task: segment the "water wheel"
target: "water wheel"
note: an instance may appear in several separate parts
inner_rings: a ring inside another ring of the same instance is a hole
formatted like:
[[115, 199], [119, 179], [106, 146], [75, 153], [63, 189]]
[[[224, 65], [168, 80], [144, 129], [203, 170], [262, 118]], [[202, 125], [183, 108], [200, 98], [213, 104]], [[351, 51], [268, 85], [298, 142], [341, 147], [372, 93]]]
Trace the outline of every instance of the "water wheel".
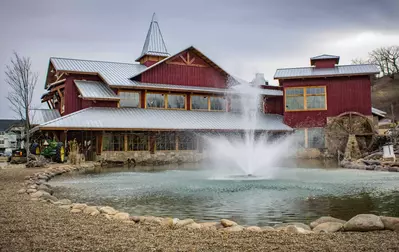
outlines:
[[350, 135], [354, 135], [358, 143], [360, 151], [363, 152], [370, 148], [373, 143], [376, 134], [374, 126], [372, 121], [367, 117], [359, 113], [355, 112], [346, 112], [334, 117], [330, 118], [325, 129], [326, 139], [329, 152], [334, 154], [338, 151], [344, 152]]

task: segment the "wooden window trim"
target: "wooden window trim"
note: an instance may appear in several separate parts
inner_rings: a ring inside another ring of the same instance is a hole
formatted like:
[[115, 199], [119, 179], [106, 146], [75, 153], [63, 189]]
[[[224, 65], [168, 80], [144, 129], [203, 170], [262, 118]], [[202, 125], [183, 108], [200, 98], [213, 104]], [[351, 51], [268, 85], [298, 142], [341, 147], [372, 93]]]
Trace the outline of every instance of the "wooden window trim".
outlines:
[[[327, 110], [327, 87], [325, 86], [304, 86], [302, 87], [288, 87], [284, 89], [284, 111], [287, 112], [292, 112], [311, 111], [323, 111]], [[308, 109], [307, 106], [307, 97], [310, 96], [323, 96], [324, 94], [325, 100], [325, 107], [321, 109], [320, 108], [316, 108]], [[304, 99], [304, 109], [292, 109], [294, 110], [287, 109], [286, 105], [286, 101], [287, 97], [303, 97]], [[324, 93], [322, 94], [306, 94], [306, 90], [309, 88], [322, 88], [324, 89]], [[303, 91], [303, 95], [287, 95], [287, 90], [289, 90], [290, 89], [302, 89]]]
[[[210, 107], [210, 97], [211, 96], [207, 95], [191, 94], [190, 101], [190, 110], [195, 111], [209, 111]], [[192, 106], [193, 99], [191, 98], [195, 96], [206, 97], [207, 97], [207, 104], [208, 108], [206, 109], [193, 109]]]
[[[134, 93], [138, 93], [139, 95], [139, 103], [137, 108], [141, 108], [141, 91], [131, 90], [119, 90], [118, 88], [117, 93], [118, 98], [120, 93], [121, 92]], [[118, 101], [118, 109], [120, 106], [120, 101]]]
[[[147, 109], [160, 109], [177, 110], [187, 110], [187, 96], [189, 95], [182, 93], [170, 93], [151, 91], [146, 91], [145, 94], [144, 108]], [[164, 95], [164, 107], [159, 108], [155, 107], [147, 107], [147, 94], [160, 94]], [[185, 105], [184, 108], [168, 108], [168, 95], [179, 95], [184, 96]]]

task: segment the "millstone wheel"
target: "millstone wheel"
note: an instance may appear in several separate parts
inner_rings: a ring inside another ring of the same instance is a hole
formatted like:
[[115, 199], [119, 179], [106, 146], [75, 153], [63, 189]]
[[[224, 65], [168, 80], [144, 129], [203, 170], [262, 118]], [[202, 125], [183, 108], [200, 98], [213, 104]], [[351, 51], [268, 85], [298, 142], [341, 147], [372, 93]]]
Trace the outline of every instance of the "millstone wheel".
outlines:
[[344, 152], [348, 139], [349, 135], [355, 135], [357, 141], [359, 146], [360, 151], [363, 152], [369, 149], [373, 143], [376, 133], [373, 124], [371, 120], [365, 116], [359, 113], [355, 112], [346, 112], [341, 114], [336, 117], [330, 119], [325, 129], [327, 144], [328, 142], [328, 150], [332, 153], [337, 153], [337, 151]]

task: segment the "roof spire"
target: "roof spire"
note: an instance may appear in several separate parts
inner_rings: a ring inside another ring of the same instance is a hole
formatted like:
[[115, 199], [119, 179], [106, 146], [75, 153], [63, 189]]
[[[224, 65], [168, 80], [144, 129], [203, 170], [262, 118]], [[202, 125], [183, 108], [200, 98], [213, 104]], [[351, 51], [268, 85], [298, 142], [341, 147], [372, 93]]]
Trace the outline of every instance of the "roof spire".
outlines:
[[168, 52], [159, 26], [155, 12], [154, 12], [152, 16], [152, 18], [149, 29], [147, 33], [146, 39], [140, 57], [135, 61], [140, 61], [141, 58], [146, 55], [152, 56], [156, 56], [167, 57], [171, 55]]

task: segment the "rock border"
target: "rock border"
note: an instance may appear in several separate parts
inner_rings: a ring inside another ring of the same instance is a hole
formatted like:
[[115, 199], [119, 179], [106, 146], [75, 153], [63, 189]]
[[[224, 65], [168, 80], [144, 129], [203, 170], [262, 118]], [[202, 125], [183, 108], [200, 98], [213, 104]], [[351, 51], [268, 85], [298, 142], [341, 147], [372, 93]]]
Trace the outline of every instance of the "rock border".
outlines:
[[85, 163], [80, 165], [62, 165], [55, 167], [48, 168], [44, 171], [35, 173], [30, 176], [25, 176], [24, 187], [17, 192], [19, 194], [29, 194], [30, 200], [41, 202], [50, 203], [63, 209], [67, 210], [72, 214], [85, 214], [93, 216], [100, 216], [107, 220], [133, 224], [152, 224], [159, 225], [173, 229], [180, 228], [190, 229], [215, 230], [226, 232], [239, 232], [243, 231], [252, 232], [283, 232], [297, 234], [309, 234], [330, 233], [346, 231], [364, 232], [369, 231], [389, 230], [399, 232], [399, 218], [395, 217], [391, 217], [379, 216], [371, 214], [360, 214], [355, 216], [348, 221], [337, 219], [329, 216], [321, 217], [308, 225], [303, 223], [285, 223], [262, 227], [254, 226], [242, 226], [232, 220], [222, 219], [218, 222], [208, 222], [198, 223], [191, 219], [166, 218], [151, 216], [132, 216], [125, 212], [121, 212], [109, 206], [89, 206], [83, 203], [73, 203], [68, 199], [58, 199], [53, 195], [53, 189], [47, 182], [52, 178], [68, 172], [81, 171], [101, 166], [101, 164], [93, 163]]

